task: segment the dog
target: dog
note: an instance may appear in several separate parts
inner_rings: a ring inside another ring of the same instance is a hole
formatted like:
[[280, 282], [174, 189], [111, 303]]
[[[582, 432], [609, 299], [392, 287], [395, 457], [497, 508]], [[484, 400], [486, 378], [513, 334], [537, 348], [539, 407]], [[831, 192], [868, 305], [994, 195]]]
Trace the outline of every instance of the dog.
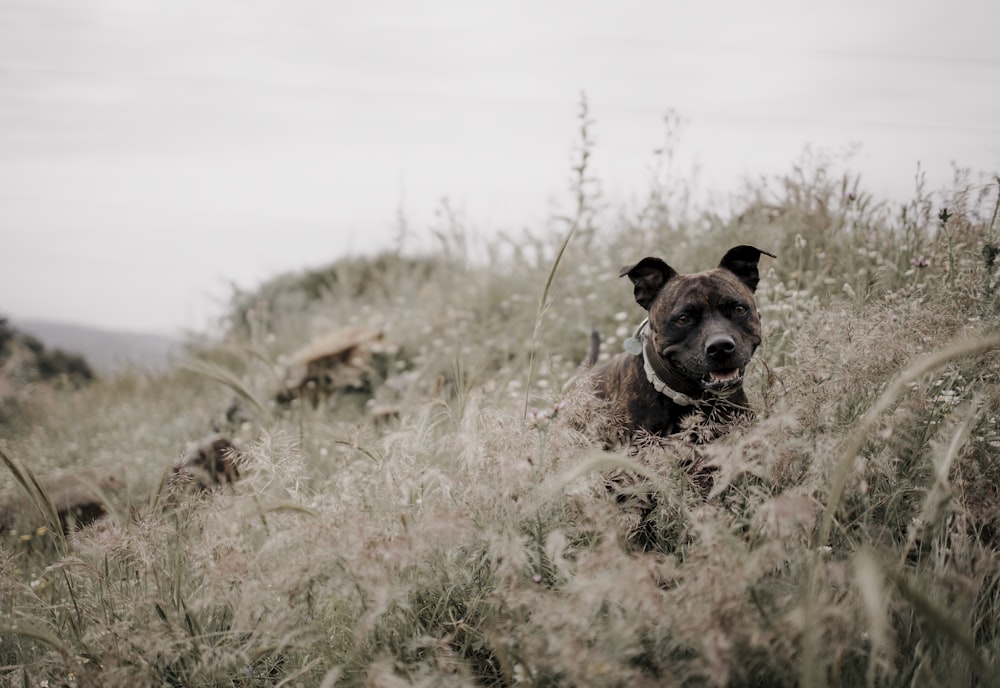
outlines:
[[681, 421], [699, 409], [725, 422], [750, 413], [742, 385], [745, 368], [761, 341], [761, 324], [754, 297], [759, 280], [758, 262], [761, 255], [776, 257], [769, 252], [746, 244], [729, 249], [716, 268], [695, 274], [681, 275], [660, 258], [648, 257], [622, 268], [618, 277], [628, 277], [634, 286], [635, 301], [649, 314], [634, 336], [625, 342], [626, 351], [591, 371], [595, 394], [607, 404], [609, 413], [620, 423], [620, 434], [630, 439], [640, 432], [663, 437], [681, 431]]

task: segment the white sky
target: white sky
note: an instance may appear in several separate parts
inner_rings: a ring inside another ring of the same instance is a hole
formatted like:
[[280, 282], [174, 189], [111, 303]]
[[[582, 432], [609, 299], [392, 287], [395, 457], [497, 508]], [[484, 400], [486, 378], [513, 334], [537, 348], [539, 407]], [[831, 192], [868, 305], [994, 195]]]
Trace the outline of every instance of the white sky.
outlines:
[[0, 314], [160, 332], [203, 327], [221, 308], [231, 282], [247, 288], [277, 273], [391, 245], [400, 207], [417, 236], [428, 236], [440, 198], [448, 196], [480, 235], [542, 226], [555, 201], [565, 203], [579, 94], [585, 90], [596, 122], [594, 168], [608, 200], [642, 193], [654, 150], [664, 142], [663, 115], [673, 108], [686, 120], [677, 152], [680, 169], [699, 168], [698, 185], [718, 195], [736, 189], [742, 177], [787, 171], [807, 144], [835, 153], [862, 144], [850, 166], [863, 172], [868, 189], [902, 199], [910, 192], [918, 160], [935, 186], [951, 178], [951, 161], [988, 173], [1000, 171], [1000, 3], [990, 0], [796, 2], [731, 0], [714, 2], [386, 0], [378, 2], [274, 0], [0, 0]]

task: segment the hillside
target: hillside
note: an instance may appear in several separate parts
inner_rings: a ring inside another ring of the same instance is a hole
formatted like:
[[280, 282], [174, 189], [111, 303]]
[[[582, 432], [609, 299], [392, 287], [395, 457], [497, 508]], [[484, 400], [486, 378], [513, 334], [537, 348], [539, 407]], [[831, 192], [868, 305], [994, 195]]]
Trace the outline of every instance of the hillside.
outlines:
[[181, 340], [155, 334], [102, 329], [75, 324], [42, 320], [18, 319], [13, 323], [20, 329], [36, 337], [47, 346], [79, 353], [101, 374], [111, 374], [129, 366], [162, 371], [181, 353]]
[[0, 434], [11, 434], [21, 429], [27, 419], [45, 405], [46, 400], [61, 391], [78, 389], [91, 383], [94, 379], [94, 373], [89, 363], [78, 354], [47, 346], [35, 337], [14, 327], [5, 317], [0, 317]]
[[[444, 218], [437, 251], [417, 256], [391, 251], [285, 275], [234, 299], [221, 342], [193, 343], [180, 364], [162, 372], [130, 371], [54, 397], [19, 436], [0, 441], [0, 455], [15, 479], [0, 484], [6, 534], [0, 542], [0, 680], [12, 685], [134, 686], [660, 686], [991, 685], [1000, 671], [1000, 426], [998, 184], [960, 175], [940, 194], [918, 188], [902, 206], [873, 198], [854, 175], [806, 161], [722, 204], [693, 209], [681, 180], [658, 180], [639, 208], [601, 210], [583, 158], [578, 170], [575, 206], [551, 226], [477, 245], [456, 216]], [[764, 337], [744, 382], [756, 420], [710, 444], [701, 443], [711, 419], [698, 417], [679, 435], [608, 448], [594, 437], [609, 420], [584, 384], [566, 388], [588, 351], [591, 327], [602, 333], [602, 359], [617, 353], [644, 316], [618, 269], [647, 255], [661, 256], [682, 273], [707, 269], [739, 243], [766, 248], [757, 295]], [[62, 535], [67, 487], [74, 482], [90, 490], [86, 526]]]

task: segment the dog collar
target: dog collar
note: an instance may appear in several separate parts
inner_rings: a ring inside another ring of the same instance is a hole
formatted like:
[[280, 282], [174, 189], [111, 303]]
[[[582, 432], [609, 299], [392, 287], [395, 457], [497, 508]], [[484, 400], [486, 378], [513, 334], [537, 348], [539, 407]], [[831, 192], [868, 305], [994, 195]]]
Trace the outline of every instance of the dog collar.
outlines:
[[[639, 327], [634, 338], [626, 341], [626, 350], [635, 355], [641, 355], [643, 360], [643, 369], [648, 380], [657, 392], [666, 396], [677, 405], [682, 406], [694, 405], [697, 401], [689, 395], [671, 388], [668, 383], [664, 381], [663, 375], [669, 374], [658, 354], [651, 347], [651, 338], [648, 334], [648, 318]], [[658, 373], [656, 368], [660, 368], [663, 373]]]

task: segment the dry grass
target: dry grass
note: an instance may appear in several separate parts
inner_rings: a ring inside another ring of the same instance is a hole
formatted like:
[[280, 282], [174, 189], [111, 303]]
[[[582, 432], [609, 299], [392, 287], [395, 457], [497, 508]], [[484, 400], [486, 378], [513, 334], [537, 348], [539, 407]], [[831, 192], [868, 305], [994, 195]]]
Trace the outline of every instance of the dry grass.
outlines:
[[[612, 221], [594, 212], [593, 198], [578, 188], [576, 239], [566, 242], [566, 228], [483, 247], [493, 266], [484, 268], [449, 215], [439, 255], [345, 260], [326, 269], [282, 277], [252, 295], [237, 295], [224, 339], [197, 344], [187, 367], [155, 378], [132, 374], [56, 399], [31, 429], [0, 448], [41, 509], [21, 516], [0, 544], [0, 681], [19, 686], [234, 686], [991, 685], [1000, 667], [1000, 510], [996, 496], [1000, 474], [1000, 364], [993, 214], [997, 187], [958, 180], [945, 196], [919, 189], [905, 208], [877, 203], [849, 176], [834, 178], [830, 163], [806, 161], [786, 177], [749, 189], [732, 214], [668, 212], [663, 200], [679, 192], [655, 188], [646, 207]], [[767, 247], [780, 257], [764, 266], [759, 298], [766, 339], [746, 382], [757, 420], [710, 445], [693, 445], [685, 437], [707, 430], [696, 421], [684, 437], [649, 439], [634, 450], [606, 451], [587, 438], [606, 418], [585, 388], [560, 392], [586, 353], [592, 325], [605, 334], [604, 355], [617, 351], [642, 315], [616, 276], [619, 263], [657, 253], [683, 271], [709, 267], [737, 242]], [[372, 401], [398, 407], [398, 418], [378, 421], [366, 413], [366, 398], [345, 394], [317, 406], [270, 402], [281, 380], [280, 362], [314, 334], [351, 323], [382, 329], [399, 350], [373, 378]], [[64, 539], [53, 533], [43, 494], [32, 481], [80, 465], [115, 471], [131, 488], [109, 498], [111, 516]], [[241, 482], [215, 492], [165, 499], [164, 477], [188, 441], [227, 424], [242, 448]], [[243, 400], [242, 417], [227, 420], [223, 413], [234, 394]], [[23, 491], [10, 480], [5, 499]]]

